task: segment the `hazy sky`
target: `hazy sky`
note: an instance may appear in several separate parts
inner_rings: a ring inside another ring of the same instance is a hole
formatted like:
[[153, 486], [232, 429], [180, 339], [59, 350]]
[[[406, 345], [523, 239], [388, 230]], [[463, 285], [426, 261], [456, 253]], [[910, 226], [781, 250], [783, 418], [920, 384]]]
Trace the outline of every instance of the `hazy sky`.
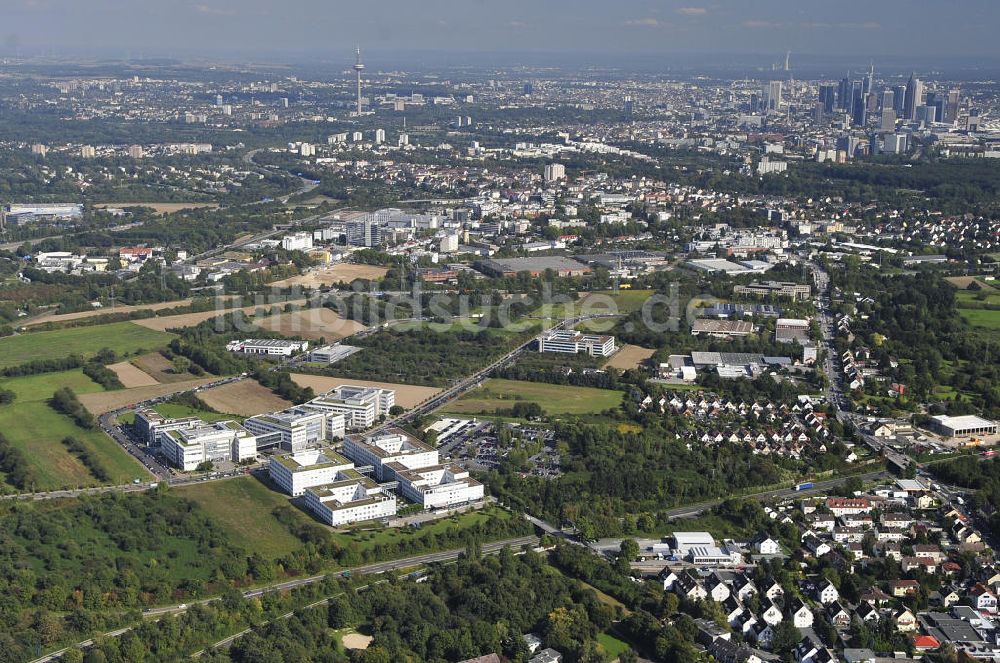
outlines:
[[99, 52], [121, 56], [211, 54], [251, 57], [256, 53], [297, 55], [316, 54], [335, 61], [356, 42], [374, 54], [403, 50], [517, 53], [591, 53], [611, 56], [708, 53], [773, 55], [788, 50], [800, 54], [845, 54], [931, 57], [940, 55], [1000, 59], [996, 28], [1000, 23], [1000, 0], [355, 0], [0, 0], [0, 46], [7, 54], [16, 48], [26, 53], [48, 48], [62, 53]]

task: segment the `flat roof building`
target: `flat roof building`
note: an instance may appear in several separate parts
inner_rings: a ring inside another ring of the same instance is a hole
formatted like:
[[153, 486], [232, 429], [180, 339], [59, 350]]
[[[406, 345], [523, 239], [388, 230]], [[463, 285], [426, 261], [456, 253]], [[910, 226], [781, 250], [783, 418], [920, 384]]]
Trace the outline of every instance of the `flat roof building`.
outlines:
[[303, 494], [306, 489], [331, 483], [336, 481], [338, 474], [355, 467], [351, 461], [329, 448], [322, 448], [302, 451], [294, 454], [276, 456], [271, 459], [268, 466], [270, 479], [284, 492], [294, 497]]
[[395, 403], [395, 390], [351, 385], [340, 385], [329, 392], [310, 401], [307, 407], [344, 415], [346, 428], [353, 430], [362, 430], [370, 427], [383, 415], [387, 415]]
[[789, 282], [769, 281], [762, 282], [752, 282], [745, 285], [735, 285], [733, 289], [734, 294], [759, 297], [786, 297], [798, 301], [807, 300], [811, 294], [811, 287], [807, 284], [798, 284]]
[[241, 341], [232, 341], [227, 344], [226, 349], [235, 352], [241, 352], [245, 354], [254, 354], [276, 356], [290, 356], [296, 352], [308, 350], [308, 341], [299, 341], [279, 339], [246, 339]]
[[251, 433], [258, 436], [273, 433], [279, 434], [281, 449], [295, 453], [326, 440], [331, 440], [345, 437], [346, 415], [312, 407], [307, 404], [268, 414], [256, 415], [245, 420], [244, 425]]
[[397, 481], [396, 473], [400, 471], [425, 468], [439, 465], [438, 450], [397, 429], [390, 432], [367, 438], [347, 437], [344, 442], [343, 453], [359, 466], [373, 466], [376, 478], [380, 481]]
[[393, 463], [391, 469], [399, 483], [400, 491], [403, 496], [425, 508], [443, 508], [483, 499], [484, 494], [483, 484], [470, 477], [468, 470], [452, 465], [438, 465], [416, 469], [408, 469], [398, 463]]
[[974, 415], [953, 416], [939, 415], [932, 417], [931, 427], [942, 436], [952, 438], [982, 435], [995, 435], [997, 431], [997, 423]]
[[362, 349], [358, 347], [339, 343], [319, 347], [312, 350], [309, 357], [310, 361], [320, 363], [333, 364]]
[[780, 318], [776, 321], [775, 330], [775, 341], [781, 343], [786, 343], [795, 342], [804, 343], [809, 340], [809, 334], [810, 324], [808, 320], [802, 319], [796, 319]]
[[592, 356], [610, 356], [615, 350], [615, 340], [614, 336], [592, 334], [587, 334], [574, 330], [557, 330], [542, 334], [539, 340], [539, 352], [552, 352], [574, 354], [585, 352]]
[[221, 421], [212, 423], [200, 422], [200, 425], [163, 432], [160, 436], [162, 453], [172, 465], [184, 471], [193, 471], [204, 462], [243, 461], [255, 458], [257, 452], [256, 437], [235, 421]]
[[395, 515], [397, 510], [396, 497], [368, 478], [353, 470], [346, 470], [337, 473], [336, 480], [330, 483], [304, 489], [304, 504], [316, 517], [327, 525], [338, 526], [356, 522], [391, 517]]
[[715, 337], [725, 337], [746, 336], [753, 332], [753, 325], [751, 322], [742, 320], [730, 320], [710, 318], [698, 318], [692, 324], [691, 333], [696, 336], [704, 334]]
[[135, 411], [134, 427], [138, 435], [149, 446], [157, 446], [160, 442], [159, 435], [167, 431], [193, 427], [204, 422], [198, 417], [171, 418], [162, 416], [157, 412], [149, 408], [141, 408]]

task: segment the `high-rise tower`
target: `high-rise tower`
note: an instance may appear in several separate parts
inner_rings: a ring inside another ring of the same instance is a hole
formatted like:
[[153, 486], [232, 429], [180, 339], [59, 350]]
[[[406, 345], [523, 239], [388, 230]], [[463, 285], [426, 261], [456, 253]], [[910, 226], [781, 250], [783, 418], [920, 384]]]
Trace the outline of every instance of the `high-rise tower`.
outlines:
[[360, 48], [358, 45], [356, 52], [356, 62], [353, 68], [356, 72], [357, 88], [357, 111], [358, 115], [362, 115], [362, 72], [366, 66], [362, 62]]

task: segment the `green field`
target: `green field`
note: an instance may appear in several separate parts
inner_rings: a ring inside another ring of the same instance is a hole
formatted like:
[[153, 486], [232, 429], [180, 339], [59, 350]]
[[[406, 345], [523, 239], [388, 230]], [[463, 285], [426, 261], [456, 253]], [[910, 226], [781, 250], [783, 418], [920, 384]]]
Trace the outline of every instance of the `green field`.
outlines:
[[641, 309], [646, 300], [655, 292], [651, 290], [634, 290], [627, 289], [621, 290], [596, 291], [589, 293], [570, 303], [557, 303], [549, 305], [542, 305], [531, 313], [532, 317], [537, 317], [561, 320], [582, 315], [612, 313], [627, 314]]
[[[172, 489], [175, 494], [196, 502], [227, 536], [230, 542], [249, 551], [258, 551], [269, 557], [279, 557], [298, 549], [303, 544], [272, 513], [276, 507], [290, 506], [289, 498], [272, 490], [256, 479], [249, 476], [176, 487]], [[294, 516], [302, 522], [312, 522], [305, 514], [293, 508]]]
[[382, 545], [399, 543], [407, 539], [425, 535], [442, 533], [451, 528], [465, 528], [486, 522], [491, 515], [505, 520], [512, 517], [511, 512], [495, 507], [450, 516], [436, 521], [426, 523], [417, 529], [405, 527], [401, 528], [388, 528], [370, 522], [357, 524], [355, 531], [334, 534], [334, 539], [343, 547], [356, 546], [361, 549]]
[[76, 370], [0, 380], [0, 388], [9, 389], [18, 394], [15, 403], [0, 407], [0, 430], [13, 445], [21, 449], [37, 481], [36, 490], [47, 490], [70, 487], [98, 485], [98, 483], [78, 459], [67, 451], [60, 440], [67, 436], [73, 436], [84, 444], [111, 476], [114, 483], [125, 483], [137, 478], [148, 479], [149, 475], [141, 465], [99, 429], [87, 430], [78, 427], [70, 418], [55, 411], [46, 402], [58, 388], [69, 385], [77, 394], [102, 391], [101, 387], [84, 375], [81, 370]]
[[597, 641], [614, 660], [622, 654], [631, 648], [628, 644], [608, 633], [600, 633], [597, 637]]
[[618, 407], [621, 403], [623, 396], [621, 392], [594, 388], [498, 379], [490, 379], [482, 387], [471, 391], [458, 400], [446, 405], [443, 411], [456, 414], [490, 414], [499, 409], [509, 409], [519, 402], [537, 402], [545, 413], [550, 415], [571, 414], [591, 414]]
[[959, 310], [960, 315], [973, 326], [995, 331], [1000, 330], [1000, 310], [989, 310], [961, 308]]
[[190, 406], [178, 403], [165, 402], [154, 405], [152, 409], [164, 417], [173, 418], [198, 417], [208, 422], [220, 421], [227, 420], [242, 419], [242, 417], [221, 413], [212, 412], [195, 408]]
[[131, 354], [140, 349], [149, 350], [163, 346], [173, 338], [172, 334], [151, 330], [130, 322], [120, 322], [111, 324], [23, 334], [0, 339], [0, 369], [21, 364], [37, 359], [48, 359], [64, 357], [73, 354], [85, 356], [93, 355], [103, 348], [109, 348], [122, 355]]

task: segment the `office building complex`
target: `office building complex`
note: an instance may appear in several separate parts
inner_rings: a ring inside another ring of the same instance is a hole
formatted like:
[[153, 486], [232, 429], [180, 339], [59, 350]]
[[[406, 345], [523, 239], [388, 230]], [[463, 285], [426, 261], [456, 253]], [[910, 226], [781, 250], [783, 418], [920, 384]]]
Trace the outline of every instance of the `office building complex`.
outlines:
[[340, 385], [329, 392], [308, 402], [308, 407], [326, 412], [344, 415], [346, 428], [353, 430], [362, 430], [370, 427], [383, 415], [387, 415], [395, 403], [395, 394], [393, 390], [362, 386]]
[[371, 466], [378, 481], [397, 481], [402, 495], [426, 508], [441, 508], [483, 499], [484, 491], [482, 484], [470, 477], [467, 471], [456, 466], [439, 464], [439, 455], [436, 449], [400, 431], [396, 430], [386, 434], [364, 439], [347, 438], [344, 444], [344, 454], [359, 466]]
[[539, 340], [539, 352], [551, 352], [573, 354], [584, 352], [592, 356], [609, 356], [615, 352], [615, 340], [614, 336], [587, 334], [574, 330], [557, 330], [542, 334]]
[[159, 435], [162, 452], [170, 464], [184, 471], [194, 471], [201, 463], [229, 461], [239, 462], [256, 458], [257, 442], [256, 437], [235, 421], [224, 421], [208, 423], [199, 420], [196, 425], [161, 432]]
[[272, 433], [277, 433], [281, 449], [297, 453], [322, 441], [343, 438], [345, 434], [346, 420], [344, 415], [303, 405], [277, 412], [250, 417], [243, 424], [253, 434], [260, 436]]
[[164, 417], [152, 409], [143, 408], [136, 410], [133, 426], [138, 436], [149, 446], [158, 446], [160, 442], [159, 436], [164, 432], [192, 427], [203, 422], [197, 417], [172, 418]]
[[268, 466], [270, 479], [280, 489], [287, 494], [296, 497], [303, 494], [306, 489], [335, 482], [341, 472], [354, 469], [354, 464], [348, 459], [329, 448], [319, 448], [273, 457]]
[[767, 281], [763, 282], [752, 282], [748, 284], [734, 286], [733, 291], [735, 295], [742, 295], [762, 297], [776, 296], [785, 297], [798, 301], [805, 301], [810, 297], [811, 289], [809, 285], [774, 281]]
[[316, 517], [327, 525], [338, 526], [355, 522], [392, 517], [396, 514], [397, 506], [396, 497], [379, 486], [374, 482], [353, 470], [349, 470], [338, 473], [334, 482], [306, 489], [304, 493], [304, 504]]

